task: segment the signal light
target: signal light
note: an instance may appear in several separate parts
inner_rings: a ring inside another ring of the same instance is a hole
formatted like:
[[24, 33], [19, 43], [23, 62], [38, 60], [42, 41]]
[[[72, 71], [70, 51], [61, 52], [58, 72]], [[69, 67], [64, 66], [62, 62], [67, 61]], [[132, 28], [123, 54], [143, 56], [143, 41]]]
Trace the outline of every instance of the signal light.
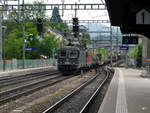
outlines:
[[79, 32], [79, 26], [73, 26], [73, 32]]
[[39, 33], [40, 36], [43, 32], [43, 19], [41, 18], [37, 18], [37, 30]]
[[78, 18], [76, 17], [74, 18], [73, 19], [73, 25], [78, 25], [79, 23], [78, 22]]
[[73, 32], [76, 32], [74, 33], [79, 32], [79, 25], [78, 18], [76, 17], [74, 18], [73, 19]]
[[78, 38], [76, 37], [78, 37], [78, 33], [74, 33], [74, 37]]

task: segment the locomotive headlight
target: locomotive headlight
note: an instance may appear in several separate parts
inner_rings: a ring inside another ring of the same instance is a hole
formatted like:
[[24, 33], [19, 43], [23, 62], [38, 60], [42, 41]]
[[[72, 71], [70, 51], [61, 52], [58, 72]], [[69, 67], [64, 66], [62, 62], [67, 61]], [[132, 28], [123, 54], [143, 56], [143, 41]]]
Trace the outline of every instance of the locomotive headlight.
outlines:
[[69, 65], [70, 63], [71, 62], [66, 62], [64, 63]]
[[63, 62], [58, 62], [61, 64], [63, 64]]
[[71, 64], [75, 65], [77, 63], [74, 62]]

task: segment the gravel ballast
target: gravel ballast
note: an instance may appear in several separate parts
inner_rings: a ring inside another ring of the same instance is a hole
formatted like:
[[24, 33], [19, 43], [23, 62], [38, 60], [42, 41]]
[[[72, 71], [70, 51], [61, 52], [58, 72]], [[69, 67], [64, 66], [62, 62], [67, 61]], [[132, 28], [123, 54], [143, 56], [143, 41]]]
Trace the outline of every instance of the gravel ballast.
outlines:
[[52, 113], [79, 113], [80, 111], [84, 106], [88, 100], [96, 90], [101, 83], [105, 77], [106, 75], [104, 74], [99, 75], [92, 83], [91, 83], [84, 88], [79, 92], [76, 94], [70, 99], [66, 102], [59, 108]]
[[106, 93], [109, 87], [111, 81], [114, 75], [114, 70], [112, 69], [112, 70], [108, 72], [110, 72], [109, 77], [107, 81], [102, 88], [100, 92], [95, 99], [95, 100], [90, 107], [91, 108], [87, 110], [89, 111], [85, 113], [98, 113], [100, 107], [102, 103]]
[[5, 104], [6, 105], [0, 106], [0, 111], [3, 113], [40, 113], [50, 106], [55, 103], [59, 100], [65, 96], [70, 92], [79, 86], [84, 83], [92, 77], [91, 75], [94, 75], [95, 71], [93, 71], [88, 73], [82, 77], [80, 76], [76, 76], [67, 80], [61, 82], [53, 86], [46, 88], [45, 88], [34, 93], [20, 98], [15, 101], [10, 102]]

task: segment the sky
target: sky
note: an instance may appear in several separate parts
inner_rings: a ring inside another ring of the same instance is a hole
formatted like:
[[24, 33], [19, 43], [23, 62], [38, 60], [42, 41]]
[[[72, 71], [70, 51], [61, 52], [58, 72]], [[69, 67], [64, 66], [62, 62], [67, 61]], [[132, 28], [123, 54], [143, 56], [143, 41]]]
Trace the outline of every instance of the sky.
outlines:
[[[106, 10], [105, 11], [103, 10], [84, 10], [80, 11], [77, 11], [77, 17], [79, 17], [79, 20], [109, 20], [108, 14]], [[45, 3], [52, 4], [60, 4], [64, 2], [66, 4], [73, 3], [71, 4], [76, 3], [100, 3], [98, 4], [103, 3], [101, 2], [105, 0], [24, 0], [26, 4], [27, 3], [32, 3], [34, 1], [41, 1]], [[73, 16], [74, 18], [75, 12], [76, 11], [69, 11], [71, 10], [67, 11], [65, 9], [64, 13], [64, 17], [63, 15], [62, 19], [67, 20], [71, 20], [72, 18]], [[49, 17], [50, 15], [51, 17], [52, 11], [48, 11], [47, 14]], [[12, 4], [17, 4], [17, 2], [8, 2]], [[62, 15], [62, 11], [60, 11], [60, 15]], [[19, 0], [21, 1], [23, 0]]]
[[[109, 18], [107, 10], [78, 10], [77, 12], [77, 16], [79, 19], [80, 20], [109, 20]], [[34, 1], [38, 2], [37, 1], [49, 4], [62, 4], [64, 2], [65, 4], [69, 4], [80, 3], [78, 4], [82, 3], [80, 4], [84, 3], [82, 4], [86, 3], [84, 4], [92, 3], [90, 4], [95, 3], [96, 3], [100, 4], [104, 2], [106, 0], [24, 0], [25, 3], [33, 3]], [[69, 10], [64, 10], [64, 16], [62, 16], [60, 17], [64, 20], [72, 20], [72, 19], [75, 15], [75, 11]], [[100, 26], [98, 26], [102, 23], [98, 24], [94, 24], [94, 26], [97, 28], [94, 30], [98, 31], [100, 30]], [[7, 3], [12, 4], [18, 4], [18, 1], [14, 2], [14, 0], [8, 0], [9, 2]], [[50, 17], [51, 17], [52, 13], [52, 11], [48, 10], [46, 14]], [[104, 23], [103, 25], [106, 25], [108, 27], [111, 25], [109, 24]], [[82, 24], [83, 25], [87, 27], [89, 27], [89, 25], [87, 24]], [[62, 15], [62, 11], [60, 9], [59, 13], [60, 11], [60, 15]], [[22, 0], [19, 1], [22, 3]], [[68, 24], [71, 25], [71, 24], [72, 23]], [[81, 22], [80, 24], [81, 26]]]

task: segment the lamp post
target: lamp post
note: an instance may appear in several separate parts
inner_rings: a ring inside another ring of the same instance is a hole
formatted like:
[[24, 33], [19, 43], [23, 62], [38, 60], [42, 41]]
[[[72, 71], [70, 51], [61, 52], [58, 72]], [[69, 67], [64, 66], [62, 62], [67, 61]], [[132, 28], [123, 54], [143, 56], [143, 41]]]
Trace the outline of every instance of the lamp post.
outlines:
[[5, 35], [7, 27], [6, 26], [2, 26], [2, 52], [3, 66], [3, 71], [5, 71], [6, 62], [5, 61]]
[[22, 9], [23, 7], [22, 12], [22, 19], [23, 17], [22, 22], [22, 39], [23, 37], [22, 44], [22, 52], [23, 50], [22, 54], [23, 64], [23, 70], [25, 67], [25, 32], [24, 19], [24, 0], [22, 2], [22, 7], [23, 5]]
[[[0, 60], [2, 60], [2, 44], [3, 46], [2, 42], [3, 44], [2, 37], [3, 37], [2, 34], [2, 29], [3, 17], [3, 11], [0, 11]], [[0, 0], [0, 3], [3, 4], [3, 2], [4, 1]], [[0, 9], [3, 9], [3, 7], [0, 7]]]
[[2, 12], [0, 12], [0, 60], [2, 60], [2, 20], [3, 16], [2, 18]]
[[110, 38], [111, 50], [111, 54], [110, 52], [111, 56], [111, 60], [110, 58], [111, 62], [111, 67], [113, 67], [112, 62], [113, 64], [113, 51], [112, 38], [113, 38], [112, 33], [112, 26], [110, 24]]
[[[117, 62], [118, 58], [118, 53], [119, 49], [118, 51], [119, 47], [119, 40], [118, 39], [119, 33], [118, 29], [119, 30], [117, 26], [117, 31], [116, 35], [117, 33], [116, 38], [116, 62]], [[116, 64], [117, 64], [117, 63], [116, 63]]]

